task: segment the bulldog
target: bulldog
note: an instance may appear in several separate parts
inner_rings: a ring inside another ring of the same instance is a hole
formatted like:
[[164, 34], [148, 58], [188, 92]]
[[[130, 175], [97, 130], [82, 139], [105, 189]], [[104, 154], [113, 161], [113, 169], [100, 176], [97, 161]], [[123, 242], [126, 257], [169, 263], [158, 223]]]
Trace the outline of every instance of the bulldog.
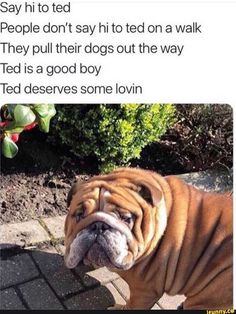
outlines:
[[[68, 268], [75, 268], [80, 262], [97, 267], [107, 266], [110, 270], [117, 272], [128, 284], [130, 288], [130, 298], [123, 308], [128, 309], [150, 309], [164, 293], [173, 296], [177, 294], [185, 295], [186, 299], [183, 304], [184, 309], [233, 309], [232, 246], [233, 239], [232, 228], [232, 198], [230, 194], [207, 193], [187, 184], [175, 176], [163, 177], [151, 171], [129, 168], [120, 168], [106, 175], [96, 176], [86, 182], [79, 182], [74, 184], [68, 195], [68, 203], [69, 211], [65, 223], [65, 263]], [[115, 304], [115, 308], [122, 308]]]

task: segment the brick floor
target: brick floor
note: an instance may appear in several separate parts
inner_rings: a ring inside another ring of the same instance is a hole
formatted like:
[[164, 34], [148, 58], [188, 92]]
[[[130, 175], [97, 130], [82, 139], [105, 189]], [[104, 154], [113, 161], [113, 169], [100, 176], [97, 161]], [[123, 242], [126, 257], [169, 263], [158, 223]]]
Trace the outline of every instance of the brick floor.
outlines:
[[60, 239], [64, 237], [64, 224], [66, 216], [65, 214], [64, 216], [60, 216], [56, 217], [42, 219], [45, 224], [52, 235], [55, 239]]
[[40, 224], [39, 222], [35, 220], [31, 220], [31, 221], [21, 223], [9, 224], [1, 225], [0, 228], [0, 237], [1, 241], [0, 248], [2, 249], [12, 247], [17, 245], [21, 247], [23, 247], [33, 245], [37, 243], [49, 241], [50, 239], [49, 235], [48, 234]]
[[94, 289], [90, 290], [87, 291], [77, 295], [69, 299], [64, 303], [67, 309], [74, 310], [87, 310], [106, 309], [114, 304], [114, 298], [110, 291], [105, 287], [101, 286]]
[[110, 291], [113, 296], [114, 300], [115, 303], [118, 304], [124, 305], [127, 302], [124, 299], [112, 283], [109, 283], [104, 286]]
[[[75, 268], [75, 272], [81, 277], [86, 287], [87, 286], [88, 287], [96, 285], [98, 283], [106, 283], [116, 279], [119, 278], [119, 275], [113, 272], [112, 272], [105, 267], [100, 268], [95, 270], [88, 266], [84, 265], [79, 265], [79, 266]], [[63, 245], [59, 245], [60, 251], [65, 252], [65, 248]]]
[[65, 246], [61, 244], [59, 244], [55, 245], [55, 246], [58, 252], [62, 253], [63, 257], [65, 253]]
[[185, 299], [185, 297], [183, 295], [171, 296], [164, 294], [160, 300], [159, 299], [158, 304], [162, 307], [160, 308], [169, 309], [176, 309]]
[[74, 271], [80, 278], [83, 284], [86, 288], [88, 288], [96, 286], [100, 284], [100, 281], [96, 278], [100, 277], [98, 273], [98, 275], [94, 277], [93, 274], [95, 274], [93, 269], [91, 267], [84, 265], [80, 265], [76, 267]]
[[113, 283], [114, 285], [124, 298], [125, 300], [129, 299], [130, 293], [128, 284], [122, 279], [120, 278], [113, 281]]
[[26, 309], [22, 302], [18, 296], [16, 292], [13, 288], [9, 288], [11, 289], [7, 289], [0, 292], [0, 309], [5, 310], [22, 310]]
[[0, 267], [0, 274], [1, 278], [0, 283], [0, 289], [12, 286], [37, 277], [39, 273], [32, 260], [28, 254], [19, 254], [21, 255], [12, 256], [5, 260], [1, 260]]
[[[65, 250], [63, 245], [56, 245], [55, 246], [43, 247], [40, 249], [23, 250], [15, 255], [2, 256], [0, 267], [1, 277], [0, 286], [1, 290], [1, 296], [0, 309], [43, 309], [47, 310], [54, 309], [105, 309], [116, 304], [124, 304], [129, 297], [129, 288], [126, 282], [115, 273], [111, 272], [105, 267], [94, 269], [88, 266], [82, 265], [77, 266], [74, 270], [70, 270], [65, 267], [63, 257], [61, 253]], [[152, 309], [175, 309], [184, 299], [182, 296], [172, 297], [164, 295]]]
[[63, 297], [69, 294], [81, 291], [83, 288], [81, 284], [73, 274], [70, 270], [65, 267], [63, 258], [57, 253], [55, 249], [49, 249], [51, 250], [38, 251], [34, 251], [32, 254], [33, 258], [37, 264], [40, 269], [42, 273], [47, 279], [50, 284], [56, 292], [59, 297]]
[[[125, 304], [125, 300], [129, 299], [129, 288], [126, 282], [120, 278], [117, 274], [110, 271], [105, 267], [97, 269], [92, 269], [91, 267], [80, 265], [74, 270], [70, 270], [65, 267], [63, 257], [58, 251], [59, 245], [44, 248], [31, 250], [24, 250], [19, 254], [2, 257], [1, 264], [1, 296], [0, 309], [23, 309], [27, 308], [32, 309], [93, 309], [105, 309], [116, 304]], [[169, 309], [175, 309], [183, 300], [183, 296], [171, 297], [164, 295], [157, 304], [154, 305], [153, 309], [158, 309], [162, 308]], [[64, 249], [62, 245], [60, 252]]]
[[24, 284], [20, 286], [19, 287], [20, 290], [22, 294], [30, 309], [35, 310], [40, 310], [63, 309], [63, 307], [57, 297], [47, 283], [42, 279], [37, 279]]
[[161, 310], [161, 307], [157, 304], [155, 304], [152, 308], [152, 310]]
[[95, 279], [104, 284], [105, 283], [109, 282], [118, 278], [120, 277], [115, 273], [110, 271], [105, 267], [101, 267], [103, 268], [96, 269], [88, 272], [87, 275], [94, 278]]

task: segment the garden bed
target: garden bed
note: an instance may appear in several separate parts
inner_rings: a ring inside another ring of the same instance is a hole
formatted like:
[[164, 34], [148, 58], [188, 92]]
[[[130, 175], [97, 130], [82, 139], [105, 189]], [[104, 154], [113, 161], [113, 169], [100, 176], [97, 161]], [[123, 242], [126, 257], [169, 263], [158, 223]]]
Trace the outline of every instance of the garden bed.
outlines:
[[72, 160], [70, 161], [69, 155], [65, 152], [52, 147], [45, 141], [46, 136], [34, 130], [32, 133], [23, 133], [19, 142], [19, 152], [14, 159], [7, 159], [2, 156], [1, 165], [1, 180], [0, 187], [1, 191], [0, 214], [0, 224], [25, 221], [39, 217], [50, 217], [64, 214], [67, 212], [66, 203], [67, 194], [73, 181], [77, 179], [85, 180], [89, 178], [89, 175], [80, 174], [80, 169], [74, 165]]
[[[0, 220], [0, 224], [27, 221], [33, 218], [42, 217], [50, 217], [64, 214], [67, 212], [66, 203], [67, 194], [72, 183], [76, 180], [86, 180], [91, 176], [97, 173], [96, 163], [92, 160], [78, 160], [66, 150], [56, 148], [50, 145], [46, 141], [46, 136], [34, 130], [32, 133], [23, 133], [19, 142], [19, 152], [14, 159], [7, 159], [2, 156], [1, 168], [2, 168], [0, 189], [1, 187]], [[163, 152], [163, 156], [159, 155], [159, 163], [156, 159], [158, 171], [164, 175], [172, 173], [183, 173], [182, 167], [178, 165], [176, 160], [173, 164], [171, 154], [169, 157]], [[140, 163], [143, 168], [148, 168], [148, 164], [141, 160]], [[133, 166], [138, 166], [138, 162], [134, 161]]]

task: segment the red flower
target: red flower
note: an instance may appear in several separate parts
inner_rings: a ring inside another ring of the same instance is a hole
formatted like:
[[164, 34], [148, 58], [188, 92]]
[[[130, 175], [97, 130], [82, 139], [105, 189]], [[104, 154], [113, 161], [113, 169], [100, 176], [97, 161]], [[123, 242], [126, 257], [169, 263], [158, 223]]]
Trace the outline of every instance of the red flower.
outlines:
[[17, 142], [19, 139], [19, 133], [13, 133], [15, 134], [11, 134], [11, 136], [10, 136], [13, 142]]

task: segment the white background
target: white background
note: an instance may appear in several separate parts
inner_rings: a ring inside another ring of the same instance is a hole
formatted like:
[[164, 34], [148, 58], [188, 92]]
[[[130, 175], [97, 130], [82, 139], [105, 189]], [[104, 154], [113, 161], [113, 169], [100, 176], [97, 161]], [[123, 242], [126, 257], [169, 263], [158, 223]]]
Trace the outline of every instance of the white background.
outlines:
[[[7, 62], [14, 65], [21, 61], [36, 65], [61, 64], [71, 65], [75, 62], [80, 63], [102, 65], [102, 73], [96, 78], [90, 75], [58, 75], [51, 77], [44, 75], [32, 75], [16, 74], [12, 75], [0, 73], [2, 82], [8, 82], [13, 85], [19, 82], [26, 84], [31, 82], [37, 85], [90, 85], [112, 85], [118, 82], [124, 85], [129, 85], [133, 83], [143, 86], [143, 95], [48, 95], [1, 95], [1, 102], [62, 102], [72, 103], [89, 102], [143, 102], [228, 103], [233, 104], [235, 100], [235, 58], [236, 52], [235, 37], [236, 21], [235, 17], [236, 7], [235, 2], [212, 3], [212, 1], [206, 3], [169, 1], [161, 2], [146, 1], [135, 3], [135, 1], [121, 2], [115, 1], [105, 2], [94, 1], [90, 2], [71, 1], [72, 10], [71, 14], [22, 14], [18, 15], [1, 13], [0, 20], [13, 24], [33, 22], [42, 25], [48, 22], [55, 23], [61, 23], [70, 22], [74, 24], [81, 24], [114, 22], [120, 24], [131, 23], [140, 24], [144, 22], [148, 24], [190, 24], [195, 21], [202, 25], [202, 34], [139, 34], [135, 35], [119, 34], [89, 36], [84, 34], [71, 34], [64, 36], [60, 34], [31, 34], [23, 36], [4, 32], [0, 34], [1, 42], [8, 41], [19, 44], [56, 42], [60, 41], [69, 44], [93, 41], [94, 43], [115, 44], [120, 43], [125, 44], [145, 42], [151, 44], [174, 44], [178, 43], [186, 45], [181, 57], [157, 54], [153, 55], [111, 55], [103, 58], [97, 55], [38, 55], [33, 58], [29, 56], [24, 57], [13, 54], [0, 54], [0, 62]], [[8, 3], [24, 3], [24, 1], [12, 1]]]

